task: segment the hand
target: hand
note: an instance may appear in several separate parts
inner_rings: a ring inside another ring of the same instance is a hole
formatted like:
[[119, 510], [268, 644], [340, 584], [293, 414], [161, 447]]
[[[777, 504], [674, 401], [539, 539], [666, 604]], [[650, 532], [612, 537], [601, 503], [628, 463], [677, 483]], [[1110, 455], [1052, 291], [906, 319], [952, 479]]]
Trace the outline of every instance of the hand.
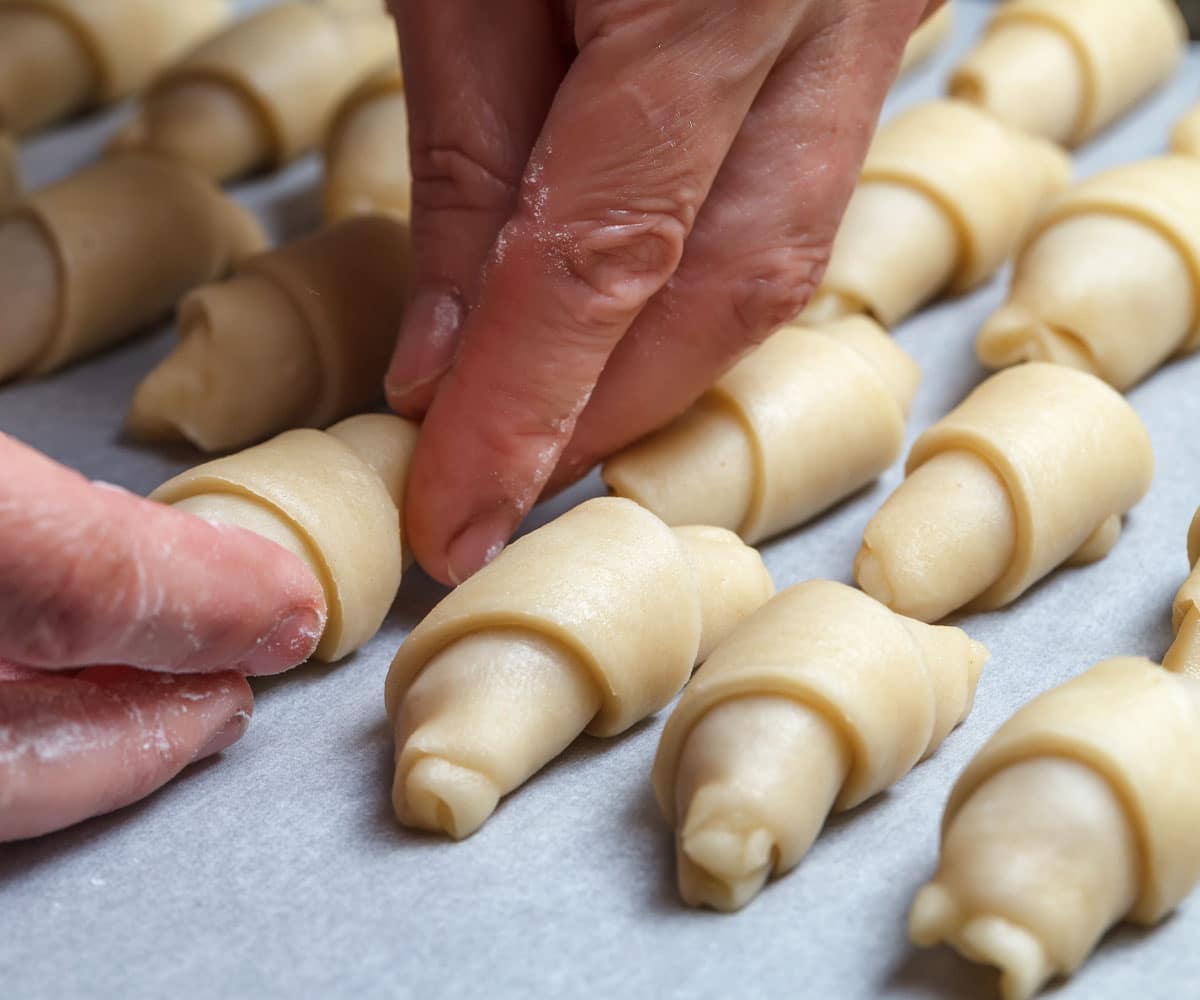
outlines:
[[301, 560], [252, 533], [208, 523], [117, 489], [90, 482], [0, 433], [0, 842], [38, 835], [129, 804], [161, 786], [191, 762], [224, 749], [242, 736], [252, 712], [252, 694], [243, 675], [277, 673], [306, 659], [316, 647], [326, 614], [321, 587]]
[[401, 414], [426, 417], [409, 480], [407, 533], [421, 565], [444, 582], [461, 580], [496, 554], [544, 488], [562, 488], [602, 458], [680, 414], [743, 354], [802, 308], [820, 280], [833, 239], [908, 35], [941, 0], [578, 0], [500, 4], [488, 0], [393, 0], [404, 58], [414, 176], [415, 295], [387, 378], [388, 401]]

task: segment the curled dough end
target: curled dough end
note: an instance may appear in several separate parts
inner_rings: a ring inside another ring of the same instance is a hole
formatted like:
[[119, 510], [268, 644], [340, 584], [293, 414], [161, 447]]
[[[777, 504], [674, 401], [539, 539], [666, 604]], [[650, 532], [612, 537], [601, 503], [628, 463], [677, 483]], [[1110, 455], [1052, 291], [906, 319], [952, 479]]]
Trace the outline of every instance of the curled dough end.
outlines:
[[393, 801], [397, 817], [406, 826], [447, 834], [456, 840], [462, 840], [478, 830], [497, 807], [501, 792], [486, 775], [438, 757], [426, 756], [421, 758], [404, 774], [397, 770]]

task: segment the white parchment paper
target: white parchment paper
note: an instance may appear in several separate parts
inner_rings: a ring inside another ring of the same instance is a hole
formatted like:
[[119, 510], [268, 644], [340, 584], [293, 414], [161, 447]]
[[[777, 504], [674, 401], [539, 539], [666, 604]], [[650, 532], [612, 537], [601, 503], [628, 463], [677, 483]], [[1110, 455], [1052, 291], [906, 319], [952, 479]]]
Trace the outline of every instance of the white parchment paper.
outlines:
[[[460, 845], [398, 829], [390, 810], [391, 744], [382, 705], [383, 680], [392, 652], [441, 591], [416, 571], [407, 579], [384, 631], [359, 654], [335, 668], [313, 665], [255, 685], [258, 709], [246, 738], [139, 805], [32, 842], [0, 847], [0, 998], [123, 997], [609, 997], [970, 998], [994, 996], [996, 977], [942, 950], [918, 954], [905, 940], [907, 904], [936, 861], [936, 828], [949, 787], [974, 751], [1021, 703], [1105, 657], [1126, 652], [1160, 657], [1169, 642], [1169, 601], [1186, 571], [1185, 533], [1200, 496], [1200, 356], [1166, 367], [1129, 395], [1151, 430], [1159, 465], [1152, 494], [1133, 514], [1115, 551], [1099, 565], [1057, 573], [1008, 610], [961, 621], [993, 651], [972, 716], [938, 753], [883, 797], [832, 821], [808, 858], [739, 915], [726, 916], [684, 909], [675, 894], [671, 838], [657, 813], [647, 776], [663, 719], [658, 718], [609, 743], [585, 738], [505, 803], [477, 836]], [[197, 459], [139, 449], [121, 438], [120, 425], [133, 387], [172, 343], [165, 329], [42, 382], [0, 388], [0, 428], [90, 475], [143, 492]], [[1200, 996], [1200, 897], [1200, 892], [1154, 931], [1118, 930], [1056, 999], [1113, 1000]], [[950, 409], [984, 376], [973, 358], [973, 333], [1003, 297], [1003, 278], [969, 298], [935, 307], [897, 331], [898, 341], [920, 361], [925, 374], [909, 429], [912, 436]], [[875, 487], [764, 551], [779, 587], [820, 575], [847, 581], [864, 524], [900, 478], [896, 468]], [[1080, 175], [1162, 151], [1170, 125], [1199, 95], [1200, 53], [1194, 51], [1172, 84], [1076, 157]], [[273, 178], [240, 186], [236, 195], [261, 213], [277, 236], [299, 233], [316, 224], [316, 165], [306, 161]], [[122, 115], [119, 111], [32, 140], [22, 151], [27, 180], [42, 185], [92, 157]], [[888, 113], [939, 93], [949, 67], [979, 31], [987, 5], [963, 2], [953, 44], [896, 89]], [[594, 477], [565, 501], [598, 491]]]

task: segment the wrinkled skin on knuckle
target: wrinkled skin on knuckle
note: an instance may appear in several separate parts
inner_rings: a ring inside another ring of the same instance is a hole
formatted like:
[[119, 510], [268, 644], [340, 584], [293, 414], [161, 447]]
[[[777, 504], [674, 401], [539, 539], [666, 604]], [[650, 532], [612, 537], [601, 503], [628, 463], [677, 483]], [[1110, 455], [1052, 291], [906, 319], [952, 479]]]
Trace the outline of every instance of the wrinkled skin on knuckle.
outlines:
[[818, 243], [797, 243], [763, 249], [749, 255], [739, 263], [737, 272], [729, 280], [729, 299], [732, 312], [748, 344], [757, 344], [776, 328], [792, 320], [801, 312], [817, 289], [829, 260], [830, 243], [823, 241]]
[[451, 144], [415, 147], [412, 153], [412, 163], [414, 200], [421, 209], [432, 212], [489, 212], [514, 205], [517, 193], [517, 185], [506, 176], [500, 153]]

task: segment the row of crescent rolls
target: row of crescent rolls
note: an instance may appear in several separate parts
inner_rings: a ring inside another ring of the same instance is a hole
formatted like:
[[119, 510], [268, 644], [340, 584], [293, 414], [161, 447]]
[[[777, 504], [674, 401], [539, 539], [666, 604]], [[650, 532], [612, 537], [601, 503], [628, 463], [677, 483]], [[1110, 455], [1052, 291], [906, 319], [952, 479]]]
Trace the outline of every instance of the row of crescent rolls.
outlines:
[[229, 280], [202, 285], [184, 296], [178, 310], [179, 343], [138, 385], [127, 420], [128, 429], [145, 441], [186, 441], [208, 453], [241, 447], [294, 427], [323, 427], [339, 419], [371, 408], [382, 399], [382, 377], [399, 331], [407, 296], [410, 255], [409, 228], [401, 219], [380, 215], [358, 215], [295, 241], [240, 261]]
[[143, 89], [154, 75], [205, 38], [222, 28], [232, 17], [230, 0], [188, 0], [181, 2], [147, 0], [0, 0], [0, 128], [24, 134], [87, 109], [111, 104]]
[[1077, 146], [1121, 117], [1173, 74], [1186, 48], [1187, 27], [1174, 0], [1009, 0], [999, 4], [979, 43], [953, 72], [949, 84], [949, 93], [1026, 132], [1068, 146]]
[[850, 810], [896, 782], [932, 753], [968, 714], [988, 651], [958, 628], [933, 626], [897, 615], [859, 591], [839, 583], [817, 580], [790, 587], [754, 614], [713, 651], [692, 680], [663, 730], [653, 770], [654, 789], [663, 814], [676, 832], [678, 883], [685, 902], [731, 911], [749, 903], [772, 874], [783, 874], [799, 864], [832, 811]]
[[1017, 252], [1008, 301], [983, 325], [976, 343], [978, 358], [987, 367], [999, 368], [1029, 360], [1050, 361], [1093, 373], [1124, 392], [1172, 357], [1200, 350], [1200, 159], [1182, 155], [1168, 155], [1110, 169], [1074, 187], [1045, 206]]
[[220, 182], [283, 164], [320, 146], [339, 105], [364, 79], [399, 64], [394, 22], [379, 4], [341, 6], [291, 1], [267, 7], [237, 22], [188, 53], [157, 76], [144, 95], [134, 119], [114, 140], [115, 149], [138, 149], [185, 162]]
[[1165, 918], [1189, 893], [1200, 878], [1200, 679], [1169, 671], [1144, 658], [1110, 659], [1033, 700], [1002, 725], [963, 772], [949, 797], [941, 827], [939, 864], [933, 877], [917, 894], [909, 915], [909, 935], [919, 947], [946, 942], [970, 960], [999, 967], [1004, 1000], [1027, 1000], [1053, 977], [1070, 975], [1083, 964], [1107, 930], [1124, 919], [1149, 927]]
[[816, 329], [791, 324], [776, 332], [725, 375], [698, 402], [673, 423], [610, 458], [602, 468], [603, 479], [614, 494], [637, 501], [671, 525], [702, 523], [733, 530], [751, 545], [803, 523], [874, 480], [898, 458], [903, 446], [906, 417], [920, 378], [918, 367], [872, 319], [852, 316]]
[[340, 660], [367, 642], [379, 630], [399, 586], [405, 562], [402, 540], [402, 505], [409, 463], [417, 437], [416, 425], [393, 414], [364, 414], [344, 420], [326, 430], [292, 429], [266, 442], [187, 470], [155, 489], [150, 498], [212, 521], [254, 531], [304, 560], [320, 583], [326, 600], [327, 620], [314, 656], [325, 663]]
[[1009, 258], [1044, 202], [1067, 187], [1072, 172], [1069, 158], [1056, 145], [1021, 132], [960, 101], [940, 100], [918, 105], [883, 125], [872, 142], [857, 186], [838, 231], [823, 281], [801, 319], [817, 323], [864, 312], [889, 328], [940, 294], [962, 294], [990, 278]]
[[495, 810], [501, 797], [515, 790], [584, 732], [599, 737], [615, 736], [669, 704], [697, 665], [747, 616], [769, 600], [775, 589], [758, 552], [727, 530], [708, 526], [671, 528], [636, 503], [620, 498], [598, 498], [585, 503], [511, 544], [493, 561], [446, 596], [403, 642], [393, 661], [386, 682], [386, 708], [394, 730], [396, 757], [392, 801], [400, 823], [463, 838], [475, 832]]
[[165, 160], [130, 154], [101, 161], [27, 197], [7, 214], [0, 214], [0, 299], [4, 304], [4, 337], [0, 339], [0, 382], [15, 376], [45, 374], [110, 345], [166, 314], [188, 289], [223, 276], [237, 262], [262, 249], [266, 240], [255, 218], [194, 170]]

